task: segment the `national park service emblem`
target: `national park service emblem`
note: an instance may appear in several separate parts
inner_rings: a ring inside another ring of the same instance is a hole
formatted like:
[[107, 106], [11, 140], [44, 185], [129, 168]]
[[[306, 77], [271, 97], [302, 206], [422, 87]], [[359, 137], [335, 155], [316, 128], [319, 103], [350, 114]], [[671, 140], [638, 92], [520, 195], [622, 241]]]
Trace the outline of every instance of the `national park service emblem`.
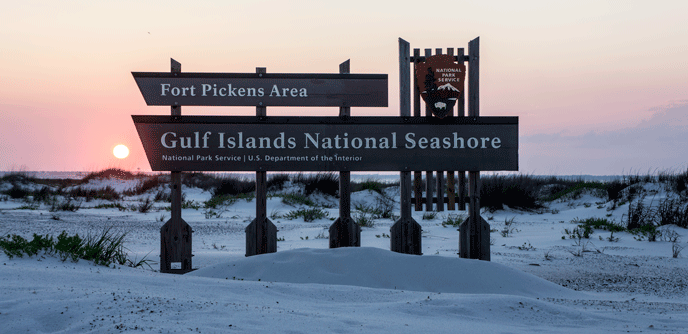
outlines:
[[452, 55], [436, 55], [427, 58], [425, 62], [420, 62], [416, 64], [416, 77], [420, 94], [426, 103], [426, 108], [429, 108], [436, 117], [443, 118], [450, 114], [456, 102], [463, 92], [466, 68], [463, 62], [457, 63]]

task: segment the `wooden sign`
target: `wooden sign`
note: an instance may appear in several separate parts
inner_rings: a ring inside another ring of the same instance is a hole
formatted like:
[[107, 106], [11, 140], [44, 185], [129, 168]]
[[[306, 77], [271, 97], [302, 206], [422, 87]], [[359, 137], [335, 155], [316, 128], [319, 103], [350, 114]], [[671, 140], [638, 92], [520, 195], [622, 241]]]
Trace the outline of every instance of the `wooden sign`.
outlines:
[[416, 65], [416, 77], [420, 94], [426, 103], [426, 108], [429, 108], [436, 117], [443, 118], [450, 114], [452, 109], [463, 92], [466, 68], [463, 62], [457, 63], [452, 55], [436, 55], [427, 58], [425, 62], [421, 62]]
[[322, 106], [345, 107], [388, 107], [388, 86], [386, 74], [289, 74], [267, 73], [207, 73], [131, 72], [142, 94], [147, 105], [172, 105], [217, 106]]
[[402, 171], [425, 170], [479, 170], [483, 171], [518, 170], [518, 117], [469, 117], [440, 120], [424, 117], [357, 117], [344, 120], [338, 117], [270, 117], [236, 116], [183, 116], [176, 118], [168, 116], [132, 116], [153, 171]]

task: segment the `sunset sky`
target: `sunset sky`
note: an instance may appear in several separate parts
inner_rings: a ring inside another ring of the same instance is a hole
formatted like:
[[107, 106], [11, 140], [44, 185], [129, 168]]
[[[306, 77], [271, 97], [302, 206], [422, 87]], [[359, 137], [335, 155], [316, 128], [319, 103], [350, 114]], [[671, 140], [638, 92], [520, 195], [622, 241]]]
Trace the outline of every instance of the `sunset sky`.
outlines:
[[[483, 116], [519, 116], [520, 127], [520, 172], [532, 174], [617, 174], [684, 170], [688, 165], [688, 51], [687, 1], [389, 1], [267, 1], [3, 1], [0, 5], [0, 171], [94, 171], [110, 167], [146, 171], [150, 169], [130, 115], [169, 115], [169, 107], [146, 106], [130, 72], [169, 72], [171, 57], [182, 63], [183, 72], [255, 72], [255, 67], [266, 67], [269, 73], [337, 73], [339, 63], [351, 58], [351, 72], [389, 74], [389, 108], [352, 108], [352, 116], [399, 115], [398, 37], [404, 38], [414, 48], [465, 47], [472, 38], [480, 36], [480, 111]], [[253, 107], [182, 107], [183, 115], [255, 115]], [[338, 108], [267, 108], [268, 115], [337, 115]], [[127, 145], [132, 153], [125, 159], [114, 158], [112, 151], [117, 144]]]

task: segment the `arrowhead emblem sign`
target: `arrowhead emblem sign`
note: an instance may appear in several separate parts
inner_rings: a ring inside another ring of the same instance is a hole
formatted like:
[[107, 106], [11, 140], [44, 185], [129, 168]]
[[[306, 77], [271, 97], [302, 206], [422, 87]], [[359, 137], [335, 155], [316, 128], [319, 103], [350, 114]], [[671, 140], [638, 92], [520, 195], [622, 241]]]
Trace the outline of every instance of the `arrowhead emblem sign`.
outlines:
[[464, 86], [466, 66], [462, 63], [457, 63], [452, 55], [436, 55], [427, 58], [425, 62], [419, 62], [416, 66], [416, 77], [420, 94], [426, 103], [426, 108], [429, 108], [436, 117], [443, 118], [450, 114], [452, 109], [463, 92]]

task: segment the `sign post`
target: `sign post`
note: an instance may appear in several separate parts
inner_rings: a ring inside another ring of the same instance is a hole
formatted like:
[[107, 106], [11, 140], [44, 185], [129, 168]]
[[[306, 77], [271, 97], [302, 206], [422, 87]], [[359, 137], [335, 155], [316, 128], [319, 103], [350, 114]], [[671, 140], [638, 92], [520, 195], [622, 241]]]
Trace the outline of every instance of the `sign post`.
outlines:
[[[182, 194], [181, 169], [171, 169], [171, 218], [161, 228], [160, 271], [164, 273], [175, 273], [182, 274], [192, 270], [192, 228], [181, 218]], [[181, 64], [173, 59], [171, 59], [171, 72], [173, 75], [181, 73]], [[171, 107], [171, 118], [181, 117], [181, 106], [174, 104]]]
[[[393, 225], [390, 229], [390, 249], [395, 252], [418, 255], [422, 255], [422, 241], [421, 237], [422, 229], [420, 225], [413, 219], [411, 212], [411, 171], [405, 170], [400, 172], [400, 217]], [[410, 48], [409, 43], [399, 37], [400, 89], [400, 116], [405, 117], [411, 117], [410, 104], [410, 80], [408, 75], [410, 68], [409, 54]]]
[[[276, 227], [267, 217], [267, 171], [256, 171], [256, 188], [255, 192], [256, 200], [256, 218], [245, 228], [246, 236], [246, 257], [260, 254], [273, 253], [277, 251], [277, 231]], [[256, 106], [256, 117], [265, 117], [267, 112], [266, 106]], [[261, 74], [266, 74], [266, 68], [256, 68], [256, 73]]]
[[[360, 247], [360, 239], [361, 229], [359, 225], [355, 223], [351, 217], [350, 211], [351, 203], [351, 196], [350, 171], [340, 171], [339, 176], [339, 216], [329, 228], [329, 248], [348, 247]], [[339, 65], [339, 74], [350, 74], [350, 59]], [[346, 119], [350, 117], [350, 107], [340, 107], [339, 118]]]
[[[459, 246], [460, 256], [463, 258], [477, 259], [490, 261], [490, 229], [489, 225], [480, 215], [480, 169], [469, 169], [469, 218], [461, 224], [459, 228], [460, 232]], [[469, 42], [468, 47], [469, 58], [468, 113], [469, 117], [479, 117], [479, 37]]]

